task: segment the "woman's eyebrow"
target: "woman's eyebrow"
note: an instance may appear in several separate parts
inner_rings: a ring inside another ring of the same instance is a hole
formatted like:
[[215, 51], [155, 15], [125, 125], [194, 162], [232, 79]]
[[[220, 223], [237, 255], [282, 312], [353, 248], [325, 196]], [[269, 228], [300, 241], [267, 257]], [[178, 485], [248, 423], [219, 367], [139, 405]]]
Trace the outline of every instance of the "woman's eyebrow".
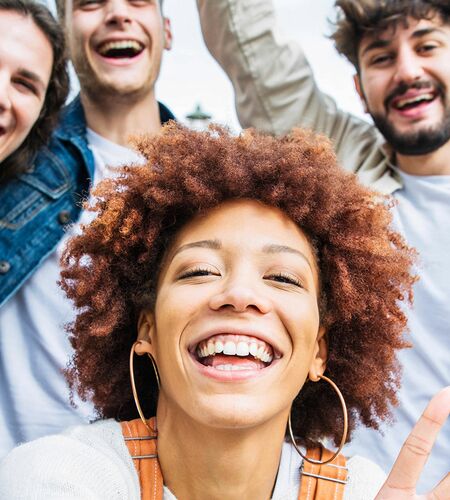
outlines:
[[193, 248], [207, 248], [215, 250], [217, 250], [221, 249], [222, 245], [220, 241], [216, 239], [214, 240], [202, 240], [195, 242], [189, 243], [181, 246], [177, 248], [173, 254], [172, 258], [179, 253], [188, 249]]
[[308, 266], [312, 269], [311, 263], [304, 253], [299, 250], [293, 248], [285, 245], [273, 244], [267, 244], [262, 248], [263, 253], [273, 254], [274, 253], [292, 253], [298, 255], [304, 260], [307, 262]]

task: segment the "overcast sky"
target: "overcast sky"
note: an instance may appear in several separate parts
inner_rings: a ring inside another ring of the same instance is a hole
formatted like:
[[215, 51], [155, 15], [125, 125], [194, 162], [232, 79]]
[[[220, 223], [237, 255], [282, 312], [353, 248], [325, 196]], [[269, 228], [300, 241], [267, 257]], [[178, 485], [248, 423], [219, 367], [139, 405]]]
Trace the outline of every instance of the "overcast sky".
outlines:
[[[161, 73], [157, 86], [157, 95], [160, 100], [170, 107], [178, 119], [183, 120], [186, 114], [192, 111], [196, 103], [201, 103], [203, 108], [212, 115], [214, 120], [228, 125], [235, 129], [239, 128], [234, 107], [234, 101], [232, 87], [222, 70], [209, 54], [203, 42], [198, 17], [195, 0], [164, 0], [164, 12], [171, 20], [174, 38], [172, 51], [165, 51]], [[353, 86], [353, 69], [343, 58], [338, 55], [326, 35], [331, 32], [327, 19], [332, 18], [334, 0], [274, 0], [278, 17], [279, 33], [288, 38], [300, 41], [313, 67], [319, 87], [335, 98], [342, 108], [363, 116], [362, 108]], [[43, 0], [50, 3], [54, 0]]]

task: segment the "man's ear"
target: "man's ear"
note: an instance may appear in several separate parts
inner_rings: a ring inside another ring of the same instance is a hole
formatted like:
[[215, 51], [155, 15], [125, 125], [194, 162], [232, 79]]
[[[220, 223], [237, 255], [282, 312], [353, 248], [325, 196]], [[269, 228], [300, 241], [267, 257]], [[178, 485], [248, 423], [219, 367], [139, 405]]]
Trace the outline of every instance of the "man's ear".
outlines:
[[151, 311], [143, 310], [140, 314], [138, 322], [138, 331], [137, 344], [135, 348], [135, 354], [142, 355], [147, 353], [154, 355], [154, 347], [153, 343], [154, 335], [154, 315]]
[[169, 50], [171, 51], [173, 38], [170, 19], [164, 16], [163, 21], [164, 42], [164, 49]]
[[321, 326], [318, 333], [314, 349], [313, 358], [310, 366], [309, 373], [309, 379], [315, 382], [319, 380], [319, 375], [321, 375], [325, 372], [328, 352], [328, 348], [326, 336], [326, 332], [325, 327]]
[[364, 92], [362, 87], [359, 73], [357, 73], [353, 76], [355, 88], [361, 100], [361, 102], [365, 112], [367, 113], [369, 112], [368, 110], [367, 103]]

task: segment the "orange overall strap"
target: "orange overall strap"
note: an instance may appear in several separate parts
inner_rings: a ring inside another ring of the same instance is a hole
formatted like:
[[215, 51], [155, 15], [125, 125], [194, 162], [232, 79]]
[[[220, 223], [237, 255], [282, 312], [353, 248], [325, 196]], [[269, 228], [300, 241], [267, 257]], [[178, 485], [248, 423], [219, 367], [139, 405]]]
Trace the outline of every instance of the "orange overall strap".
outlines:
[[157, 441], [156, 420], [153, 418], [147, 422], [152, 432], [150, 432], [140, 419], [129, 421], [121, 422], [122, 432], [127, 446], [137, 471], [139, 479], [141, 492], [141, 500], [162, 500], [163, 496], [163, 479], [162, 474], [157, 456]]
[[[331, 463], [323, 465], [312, 464], [304, 460], [300, 472], [302, 476], [301, 479], [298, 500], [311, 500], [315, 499], [322, 500], [342, 500], [344, 497], [344, 488], [347, 481], [348, 471], [346, 467], [346, 459], [341, 453]], [[316, 460], [326, 460], [332, 456], [332, 452], [324, 448], [318, 448], [307, 449], [306, 457]]]

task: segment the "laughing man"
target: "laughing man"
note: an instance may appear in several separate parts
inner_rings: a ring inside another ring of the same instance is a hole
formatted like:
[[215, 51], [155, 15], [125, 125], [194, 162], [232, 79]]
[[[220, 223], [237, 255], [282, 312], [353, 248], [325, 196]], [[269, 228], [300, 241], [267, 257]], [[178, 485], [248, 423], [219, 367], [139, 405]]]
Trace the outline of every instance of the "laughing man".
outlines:
[[87, 213], [81, 211], [81, 201], [98, 180], [114, 174], [112, 167], [125, 163], [140, 162], [140, 157], [127, 147], [130, 135], [157, 132], [163, 122], [173, 117], [169, 110], [157, 102], [154, 87], [159, 73], [163, 49], [170, 49], [171, 33], [169, 20], [163, 17], [159, 0], [72, 0], [60, 0], [57, 6], [61, 21], [64, 25], [71, 56], [81, 87], [80, 95], [64, 110], [60, 124], [49, 147], [41, 152], [25, 174], [12, 182], [1, 196], [15, 197], [15, 209], [7, 225], [0, 225], [1, 237], [7, 239], [8, 257], [3, 256], [0, 279], [0, 457], [18, 443], [56, 432], [69, 425], [79, 423], [91, 415], [91, 406], [81, 404], [75, 409], [69, 403], [69, 392], [61, 371], [67, 366], [70, 351], [63, 325], [72, 318], [71, 306], [57, 286], [59, 275], [59, 258], [69, 224], [86, 220]]
[[[354, 437], [353, 452], [369, 456], [388, 471], [408, 432], [432, 395], [450, 382], [450, 266], [448, 252], [450, 245], [450, 2], [442, 0], [337, 0], [338, 17], [333, 37], [338, 51], [347, 57], [354, 66], [356, 87], [365, 108], [375, 122], [375, 127], [339, 109], [333, 100], [319, 90], [301, 48], [294, 43], [280, 43], [276, 35], [275, 16], [271, 0], [198, 0], [204, 36], [210, 51], [229, 75], [234, 85], [239, 118], [244, 127], [252, 126], [274, 134], [283, 134], [296, 125], [308, 127], [330, 136], [343, 166], [357, 173], [362, 182], [386, 194], [391, 194], [398, 203], [393, 209], [394, 223], [410, 245], [419, 250], [418, 272], [420, 279], [415, 288], [415, 302], [408, 314], [412, 348], [399, 353], [404, 372], [394, 427], [383, 427], [384, 437], [373, 431], [358, 432]], [[450, 420], [441, 433], [422, 477], [422, 486], [432, 486], [449, 470]]]

